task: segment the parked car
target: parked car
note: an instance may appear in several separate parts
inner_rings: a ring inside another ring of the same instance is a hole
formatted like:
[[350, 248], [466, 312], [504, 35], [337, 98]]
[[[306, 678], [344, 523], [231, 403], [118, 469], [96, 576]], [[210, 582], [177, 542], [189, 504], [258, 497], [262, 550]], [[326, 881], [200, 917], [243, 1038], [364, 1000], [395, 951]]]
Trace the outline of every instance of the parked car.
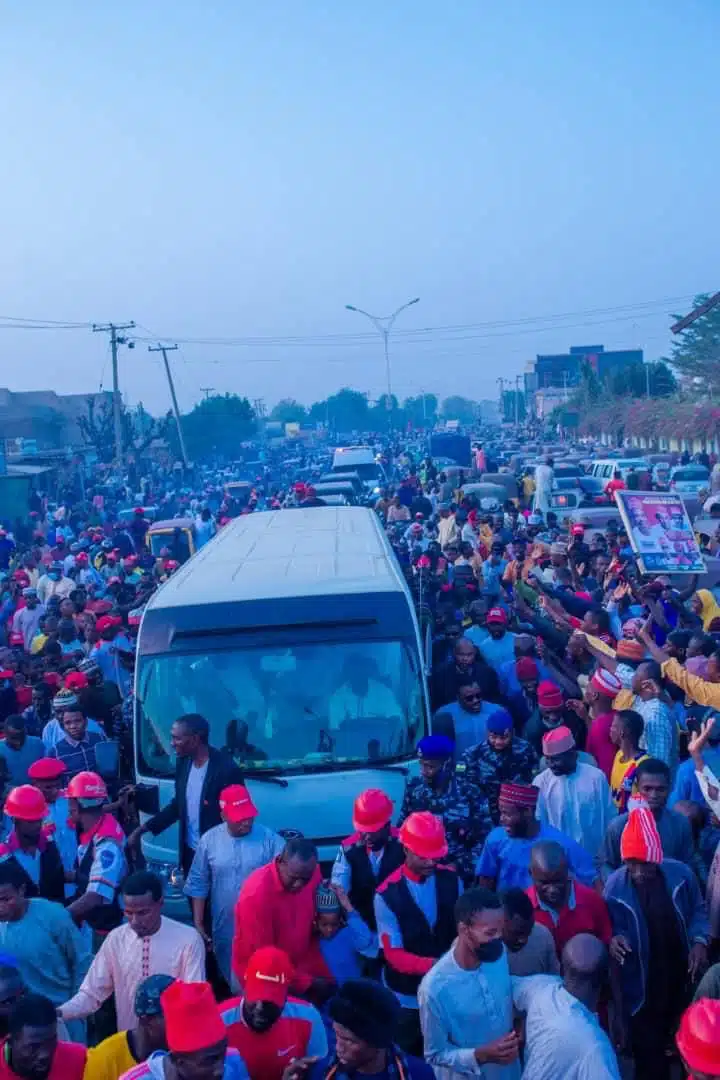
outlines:
[[702, 465], [689, 465], [685, 466], [676, 466], [670, 471], [669, 490], [682, 494], [698, 495], [702, 491], [709, 491], [710, 485], [709, 470]]

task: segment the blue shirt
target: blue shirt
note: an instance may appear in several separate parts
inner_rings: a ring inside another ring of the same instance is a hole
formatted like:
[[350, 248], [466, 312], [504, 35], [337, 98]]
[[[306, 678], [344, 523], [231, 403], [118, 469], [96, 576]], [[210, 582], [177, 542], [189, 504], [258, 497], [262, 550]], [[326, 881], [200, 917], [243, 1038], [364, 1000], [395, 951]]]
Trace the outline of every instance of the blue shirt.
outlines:
[[[676, 802], [683, 800], [697, 803], [705, 809], [706, 804], [696, 776], [694, 763], [692, 759], [680, 763], [676, 773], [674, 786], [669, 798], [668, 807], [673, 808]], [[716, 775], [720, 775], [720, 747], [706, 746], [703, 751], [703, 757], [706, 763]]]
[[598, 876], [591, 856], [576, 842], [551, 825], [541, 823], [537, 835], [533, 838], [511, 837], [501, 825], [493, 829], [488, 836], [482, 853], [476, 865], [476, 872], [478, 876], [496, 880], [495, 890], [500, 893], [512, 887], [527, 889], [532, 883], [529, 870], [531, 849], [538, 842], [552, 840], [560, 844], [566, 852], [571, 874], [585, 885], [592, 886]]
[[514, 643], [516, 635], [508, 631], [499, 639], [493, 638], [485, 628], [475, 626], [469, 628], [464, 635], [472, 641], [490, 666], [497, 670], [504, 664], [516, 660]]
[[487, 734], [487, 722], [489, 717], [498, 710], [498, 705], [483, 702], [479, 713], [472, 713], [462, 708], [459, 702], [453, 702], [437, 710], [433, 719], [436, 720], [442, 713], [452, 717], [455, 735], [455, 745], [457, 757], [461, 755], [471, 748], [486, 740]]
[[9, 779], [13, 787], [28, 784], [28, 769], [31, 764], [45, 756], [45, 746], [42, 739], [36, 736], [27, 735], [21, 748], [17, 750], [11, 748], [4, 740], [0, 742], [0, 756], [4, 759], [7, 766]]

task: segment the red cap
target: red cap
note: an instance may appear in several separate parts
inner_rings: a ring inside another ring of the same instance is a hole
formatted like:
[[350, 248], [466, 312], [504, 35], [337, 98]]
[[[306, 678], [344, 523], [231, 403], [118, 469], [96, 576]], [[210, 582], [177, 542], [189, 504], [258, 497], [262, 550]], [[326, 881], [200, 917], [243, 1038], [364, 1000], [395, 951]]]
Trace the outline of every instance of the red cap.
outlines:
[[67, 771], [67, 767], [61, 759], [55, 758], [45, 757], [37, 760], [28, 767], [27, 773], [29, 780], [44, 780], [57, 779]]
[[720, 1001], [715, 999], [702, 998], [689, 1006], [683, 1015], [676, 1037], [676, 1044], [685, 1063], [690, 1070], [714, 1076], [720, 1076]]
[[191, 1053], [217, 1045], [226, 1038], [227, 1033], [211, 988], [208, 982], [187, 983], [177, 979], [161, 995], [160, 999], [166, 1023], [166, 1036], [169, 1050], [174, 1053]]
[[538, 703], [540, 707], [551, 709], [553, 708], [558, 709], [563, 706], [563, 698], [562, 689], [550, 680], [545, 680], [538, 685]]
[[578, 523], [571, 526], [571, 534], [574, 536], [584, 536], [585, 528], [583, 525]]
[[516, 661], [516, 672], [518, 680], [531, 680], [537, 678], [539, 674], [538, 666], [535, 660], [530, 657], [522, 657]]
[[96, 624], [96, 628], [100, 633], [111, 628], [115, 625], [111, 617], [107, 615], [104, 615], [97, 619]]
[[245, 975], [245, 987], [244, 998], [249, 1002], [267, 1001], [279, 1007], [284, 1006], [289, 993], [289, 985], [294, 973], [294, 967], [288, 955], [282, 950], [273, 946], [266, 946], [256, 950], [249, 958]]
[[393, 803], [383, 790], [371, 788], [364, 791], [355, 799], [353, 806], [353, 828], [359, 832], [366, 833], [376, 832], [384, 827], [391, 819], [393, 811]]
[[430, 859], [439, 859], [447, 855], [448, 845], [443, 824], [441, 819], [428, 811], [421, 811], [410, 814], [401, 827], [399, 837], [402, 844], [418, 857]]
[[81, 552], [76, 555], [75, 559], [77, 563], [86, 563], [89, 561], [87, 553]]
[[545, 757], [552, 757], [566, 752], [575, 748], [576, 744], [573, 734], [568, 727], [562, 725], [544, 734], [542, 741], [542, 747]]
[[507, 624], [508, 620], [506, 612], [502, 608], [494, 607], [489, 610], [486, 619], [486, 624]]
[[76, 671], [72, 671], [66, 675], [64, 684], [66, 689], [77, 691], [87, 688], [89, 684], [86, 676], [82, 672]]
[[535, 808], [538, 800], [539, 793], [539, 789], [533, 785], [529, 785], [510, 783], [502, 783], [500, 787], [499, 796], [499, 802], [505, 802], [511, 805], [529, 808]]
[[621, 835], [620, 846], [620, 851], [622, 860], [633, 859], [644, 862], [659, 864], [663, 861], [663, 853], [661, 840], [654, 816], [646, 804], [631, 810]]
[[85, 799], [107, 799], [107, 789], [104, 781], [97, 773], [89, 771], [82, 771], [74, 776], [69, 783], [66, 791], [68, 798]]
[[257, 816], [258, 812], [246, 787], [241, 784], [235, 784], [227, 787], [222, 790], [219, 797], [219, 805], [225, 820], [232, 823], [237, 823]]
[[10, 817], [25, 821], [42, 821], [49, 814], [49, 809], [44, 797], [37, 788], [28, 784], [13, 788], [9, 793], [5, 803], [5, 813]]
[[62, 684], [62, 676], [57, 672], [45, 672], [42, 677], [42, 681], [53, 690], [58, 690]]
[[143, 507], [137, 507], [135, 508], [134, 509], [134, 513], [138, 515], [143, 515], [144, 511]]

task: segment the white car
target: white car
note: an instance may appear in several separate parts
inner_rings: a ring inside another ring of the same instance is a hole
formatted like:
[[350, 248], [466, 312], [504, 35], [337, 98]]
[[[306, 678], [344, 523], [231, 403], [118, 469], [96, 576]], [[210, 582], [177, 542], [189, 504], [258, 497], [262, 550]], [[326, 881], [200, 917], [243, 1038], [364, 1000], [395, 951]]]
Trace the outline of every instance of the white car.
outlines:
[[710, 491], [710, 475], [708, 469], [700, 465], [675, 466], [670, 473], [670, 490], [679, 494], [688, 494], [697, 495], [703, 491]]

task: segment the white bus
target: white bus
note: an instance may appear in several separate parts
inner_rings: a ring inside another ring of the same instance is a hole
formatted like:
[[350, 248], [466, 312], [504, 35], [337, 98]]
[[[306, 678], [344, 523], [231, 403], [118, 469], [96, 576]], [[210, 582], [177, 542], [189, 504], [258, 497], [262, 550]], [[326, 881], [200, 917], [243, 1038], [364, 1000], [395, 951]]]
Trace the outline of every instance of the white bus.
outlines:
[[[157, 806], [165, 805], [172, 798], [175, 763], [170, 748], [170, 725], [183, 714], [200, 713], [209, 722], [211, 746], [227, 748], [243, 770], [262, 823], [274, 829], [296, 829], [317, 842], [322, 860], [332, 859], [341, 839], [351, 832], [352, 800], [367, 787], [382, 787], [400, 808], [408, 772], [415, 769], [415, 745], [429, 728], [424, 656], [415, 611], [407, 585], [376, 515], [366, 508], [328, 507], [257, 513], [236, 518], [182, 568], [149, 600], [140, 626], [136, 675], [135, 760], [138, 782], [157, 788]], [[180, 898], [176, 825], [157, 837], [145, 836], [142, 843], [148, 864], [168, 882], [168, 899]]]

